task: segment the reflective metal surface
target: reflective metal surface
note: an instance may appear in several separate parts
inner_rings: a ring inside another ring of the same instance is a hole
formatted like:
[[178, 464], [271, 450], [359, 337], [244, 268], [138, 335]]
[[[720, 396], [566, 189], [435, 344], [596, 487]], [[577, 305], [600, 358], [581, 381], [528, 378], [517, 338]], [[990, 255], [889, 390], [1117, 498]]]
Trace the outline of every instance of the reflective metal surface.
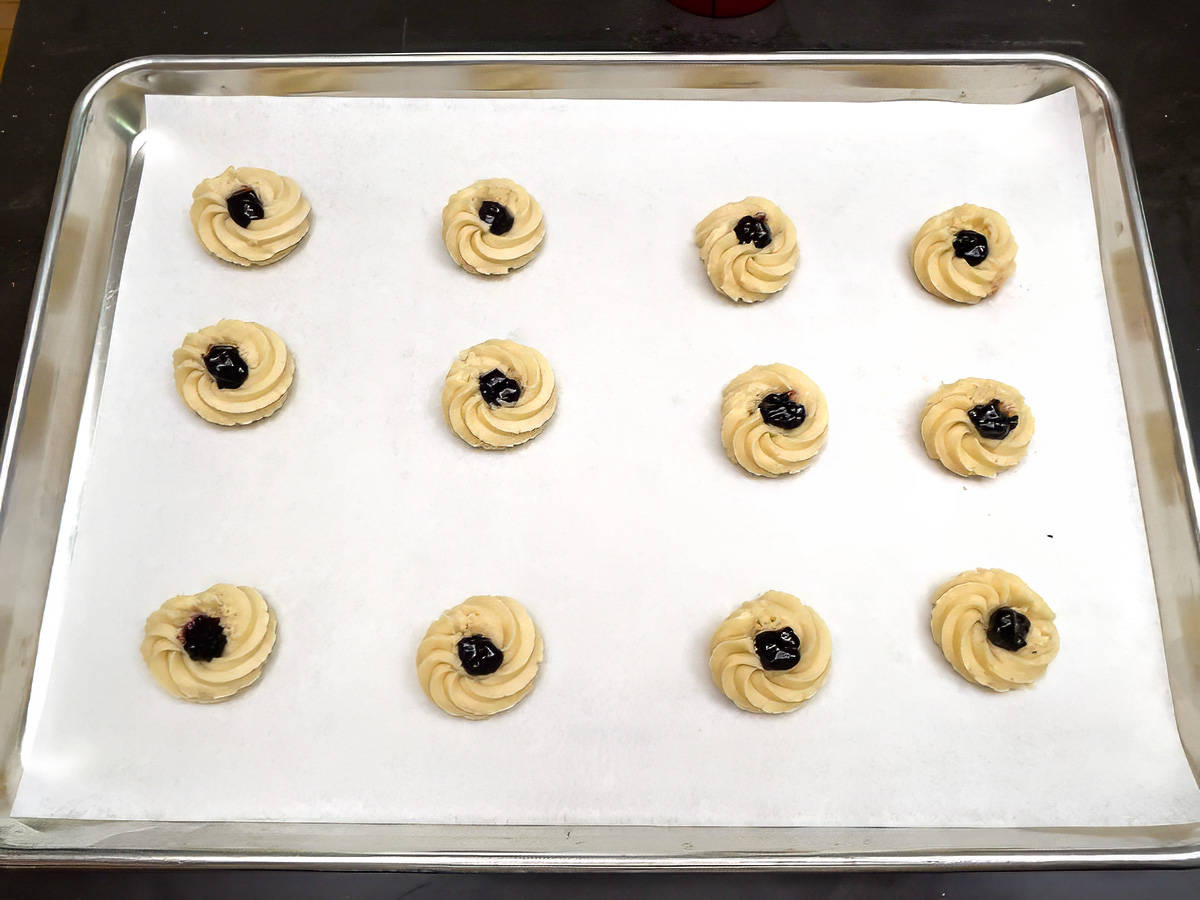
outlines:
[[[168, 57], [131, 60], [100, 76], [81, 96], [73, 114], [38, 276], [0, 464], [0, 582], [6, 586], [0, 601], [0, 811], [8, 813], [21, 774], [19, 746], [50, 569], [56, 546], [70, 550], [79, 485], [67, 486], [70, 470], [88, 458], [123, 255], [140, 173], [145, 95], [162, 93], [208, 95], [469, 96], [867, 101], [924, 98], [973, 103], [1018, 103], [1074, 86], [1079, 98], [1096, 210], [1102, 264], [1126, 403], [1180, 737], [1194, 772], [1200, 769], [1200, 563], [1196, 516], [1197, 472], [1120, 108], [1106, 81], [1080, 62], [1053, 54], [783, 54], [729, 56], [616, 54], [460, 54], [290, 57]], [[367, 869], [872, 868], [1200, 865], [1200, 823], [1163, 827], [1020, 829], [972, 828], [757, 828], [345, 825], [282, 823], [175, 823], [13, 819], [0, 817], [0, 863], [49, 865], [223, 865]]]

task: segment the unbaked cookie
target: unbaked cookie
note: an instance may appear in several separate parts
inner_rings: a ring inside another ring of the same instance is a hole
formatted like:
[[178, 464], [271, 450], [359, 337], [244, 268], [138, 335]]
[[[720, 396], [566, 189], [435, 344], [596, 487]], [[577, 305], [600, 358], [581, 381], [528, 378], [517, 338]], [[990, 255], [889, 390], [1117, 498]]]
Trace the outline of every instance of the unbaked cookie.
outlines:
[[167, 601], [147, 618], [141, 653], [155, 680], [171, 695], [194, 702], [209, 703], [228, 698], [258, 680], [276, 641], [276, 619], [260, 592], [250, 587], [218, 584], [199, 594], [178, 596]]
[[181, 347], [174, 351], [173, 360], [176, 385], [180, 395], [190, 408], [207, 421], [222, 425], [244, 425], [272, 415], [283, 405], [294, 378], [295, 362], [282, 339], [271, 329], [256, 323], [225, 319], [216, 324], [187, 335]]
[[763, 300], [786, 287], [798, 261], [797, 233], [793, 223], [776, 205], [761, 197], [748, 197], [741, 201], [723, 205], [706, 216], [695, 228], [694, 238], [711, 283], [719, 292], [736, 301], [754, 302]]
[[456, 263], [468, 272], [484, 275], [504, 275], [529, 263], [536, 254], [545, 236], [545, 225], [541, 207], [525, 188], [508, 179], [482, 179], [452, 195], [442, 213], [442, 233], [445, 246]]
[[994, 477], [998, 472], [1015, 467], [1025, 456], [1034, 432], [1034, 418], [1024, 398], [1016, 389], [1004, 383], [987, 379], [967, 378], [940, 387], [926, 402], [921, 419], [921, 435], [927, 454], [958, 475]]
[[784, 713], [796, 709], [813, 696], [825, 681], [831, 666], [831, 637], [825, 624], [818, 614], [794, 596], [780, 591], [767, 591], [756, 599], [742, 604], [718, 628], [711, 639], [709, 667], [714, 681], [731, 701], [743, 710], [765, 713]]
[[531, 691], [543, 656], [543, 641], [530, 615], [521, 604], [512, 598], [500, 596], [476, 596], [445, 612], [430, 626], [418, 647], [416, 658], [418, 678], [425, 693], [438, 707], [451, 715], [471, 719], [482, 719], [513, 707]]
[[728, 457], [751, 474], [771, 477], [799, 472], [809, 466], [827, 440], [828, 410], [823, 392], [809, 377], [793, 367], [777, 363], [755, 366], [735, 378], [723, 390], [721, 412], [721, 438]]
[[1005, 219], [997, 211], [970, 204], [964, 204], [932, 217], [924, 223], [915, 237], [912, 248], [912, 262], [915, 273], [924, 288], [930, 293], [941, 298], [967, 304], [974, 304], [995, 292], [1015, 269], [1015, 258], [1018, 248]]
[[535, 349], [512, 341], [492, 339], [462, 351], [447, 372], [442, 394], [442, 407], [446, 421], [455, 434], [471, 446], [486, 449], [506, 449], [526, 442], [537, 436], [554, 413], [557, 405], [557, 393], [554, 373], [545, 357]]
[[240, 266], [267, 265], [278, 261], [293, 251], [310, 229], [311, 206], [294, 180], [266, 169], [250, 167], [229, 167], [220, 175], [203, 180], [194, 190], [190, 216], [193, 227], [203, 246], [218, 258]]
[[1059, 638], [1052, 611], [1042, 598], [1017, 576], [1004, 570], [980, 568], [962, 573], [940, 587], [934, 595], [931, 623], [932, 636], [947, 660], [962, 677], [975, 684], [1000, 692], [1030, 685], [1041, 677], [1059, 650]]

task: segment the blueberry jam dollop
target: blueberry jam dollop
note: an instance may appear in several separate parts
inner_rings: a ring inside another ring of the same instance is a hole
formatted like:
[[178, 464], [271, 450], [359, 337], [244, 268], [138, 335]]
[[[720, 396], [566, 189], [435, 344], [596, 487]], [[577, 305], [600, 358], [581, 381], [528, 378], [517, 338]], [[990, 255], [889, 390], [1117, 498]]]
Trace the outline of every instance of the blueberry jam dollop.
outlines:
[[766, 214], [760, 214], [743, 216], [735, 225], [734, 232], [739, 244], [751, 243], [758, 249], [764, 249], [772, 242], [772, 232], [766, 220]]
[[248, 378], [249, 368], [234, 345], [213, 345], [203, 357], [207, 370], [217, 384], [218, 389], [235, 389], [241, 387]]
[[998, 399], [992, 399], [989, 403], [976, 405], [968, 411], [968, 417], [980, 436], [986, 439], [1000, 440], [1008, 436], [1017, 426], [1019, 422], [1019, 415], [1006, 415]]
[[765, 395], [760, 402], [758, 408], [765, 423], [789, 430], [797, 428], [805, 421], [807, 413], [803, 404], [793, 399], [794, 392], [783, 392]]
[[1012, 607], [998, 607], [990, 616], [987, 628], [987, 639], [993, 645], [1009, 651], [1015, 652], [1026, 646], [1026, 637], [1030, 629], [1030, 619]]
[[755, 649], [764, 670], [779, 671], [789, 670], [799, 663], [801, 656], [799, 638], [791, 627], [786, 627], [780, 630], [762, 631], [755, 635], [754, 640]]
[[485, 676], [496, 672], [503, 663], [503, 652], [486, 636], [477, 634], [464, 637], [457, 643], [457, 652], [461, 663], [468, 676]]
[[245, 188], [230, 195], [227, 199], [227, 209], [230, 216], [236, 224], [244, 228], [248, 227], [251, 221], [265, 218], [264, 206], [255, 191], [250, 188]]
[[490, 234], [503, 235], [510, 231], [514, 224], [514, 218], [510, 211], [503, 205], [494, 201], [485, 201], [480, 204], [479, 217], [489, 228]]
[[986, 236], [973, 230], [962, 230], [955, 234], [952, 244], [956, 258], [964, 259], [970, 267], [976, 267], [986, 260], [989, 252], [988, 243]]
[[219, 618], [202, 614], [196, 614], [181, 629], [180, 637], [184, 650], [193, 661], [208, 662], [223, 655], [227, 642], [227, 636]]
[[521, 394], [520, 385], [513, 379], [508, 377], [497, 368], [479, 376], [480, 392], [485, 402], [491, 407], [515, 405], [519, 401]]

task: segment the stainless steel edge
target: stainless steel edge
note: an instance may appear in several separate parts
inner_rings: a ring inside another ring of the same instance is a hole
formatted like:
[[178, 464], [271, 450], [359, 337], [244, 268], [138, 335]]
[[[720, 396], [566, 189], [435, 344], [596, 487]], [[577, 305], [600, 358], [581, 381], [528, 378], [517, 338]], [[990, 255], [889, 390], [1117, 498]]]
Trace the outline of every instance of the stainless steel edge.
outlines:
[[[355, 825], [327, 826], [297, 823], [186, 823], [29, 821], [0, 818], [0, 865], [222, 867], [447, 870], [541, 870], [682, 869], [702, 871], [790, 868], [817, 869], [1036, 868], [1146, 865], [1191, 866], [1200, 864], [1200, 825], [1118, 829], [712, 829], [623, 827], [556, 828], [552, 827]], [[1107, 81], [1083, 62], [1055, 53], [839, 53], [663, 54], [591, 53], [470, 53], [222, 56], [152, 56], [125, 61], [103, 73], [83, 92], [73, 112], [38, 276], [0, 464], [4, 498], [0, 508], [0, 572], [5, 571], [6, 528], [17, 447], [21, 438], [65, 216], [95, 100], [118, 81], [142, 79], [142, 93], [154, 92], [153, 77], [176, 72], [293, 68], [330, 69], [401, 66], [586, 64], [857, 67], [866, 66], [1040, 66], [1069, 71], [1090, 85], [1108, 118], [1141, 288], [1157, 348], [1154, 373], [1140, 370], [1129, 377], [1164, 379], [1168, 396], [1170, 466], [1156, 459], [1138, 467], [1141, 490], [1167, 490], [1160, 480], [1178, 477], [1182, 508], [1157, 525], [1179, 538], [1181, 513], [1187, 521], [1186, 548], [1196, 561], [1198, 483], [1189, 430], [1120, 107]], [[14, 687], [7, 660], [0, 676], [0, 751], [20, 748], [6, 729]], [[102, 341], [96, 340], [87, 368], [94, 374], [103, 370]], [[0, 789], [1, 799], [19, 778], [19, 760], [14, 760]], [[120, 249], [113, 240], [104, 255], [119, 267]], [[90, 378], [80, 410], [95, 400], [94, 378]], [[86, 435], [72, 432], [71, 447], [81, 447]], [[11, 652], [13, 635], [6, 642], [0, 621], [0, 644]], [[121, 171], [119, 194], [130, 190]], [[131, 148], [124, 165], [136, 163]], [[952, 100], [950, 85], [939, 96]]]

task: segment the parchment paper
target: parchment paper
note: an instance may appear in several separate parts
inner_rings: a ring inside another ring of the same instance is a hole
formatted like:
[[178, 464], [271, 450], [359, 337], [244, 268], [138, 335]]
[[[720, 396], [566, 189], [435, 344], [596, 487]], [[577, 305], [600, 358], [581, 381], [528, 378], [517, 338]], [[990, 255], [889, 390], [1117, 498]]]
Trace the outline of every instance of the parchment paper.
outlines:
[[[1200, 799], [1177, 737], [1105, 298], [1081, 130], [1072, 93], [1020, 105], [305, 99], [151, 97], [144, 171], [123, 274], [92, 457], [74, 476], [85, 480], [77, 534], [62, 543], [42, 638], [16, 812], [25, 816], [434, 822], [1089, 826], [1195, 821]], [[278, 611], [280, 642], [260, 684], [230, 702], [206, 708], [171, 699], [153, 683], [137, 651], [145, 617], [167, 598], [221, 581], [258, 586]], [[422, 695], [414, 675], [414, 647], [438, 612], [477, 592], [521, 598], [545, 632], [546, 660], [539, 686], [516, 710], [479, 724], [447, 718]], [[946, 578], [973, 566], [1003, 566], [1023, 576], [1057, 610], [1063, 650], [1037, 689], [997, 696], [964, 683], [944, 661], [928, 635], [930, 592]], [[730, 609], [771, 587], [796, 593], [822, 613], [834, 637], [833, 673], [815, 700], [794, 714], [773, 718], [740, 712], [709, 682], [707, 638]], [[543, 436], [513, 453], [474, 452], [451, 435], [438, 409], [441, 379], [458, 350], [489, 337], [509, 337], [542, 349], [560, 378], [560, 409]], [[186, 333], [226, 316], [262, 321], [282, 334], [299, 361], [296, 389], [280, 414], [252, 428], [208, 426], [175, 395], [169, 358]], [[725, 460], [718, 436], [720, 388], [749, 365], [776, 361], [797, 365], [822, 385], [831, 408], [831, 439], [813, 468], [796, 478], [755, 481]], [[267, 166], [298, 179], [316, 211], [309, 241], [280, 265], [247, 272], [206, 257], [186, 218], [193, 186], [230, 163]], [[958, 479], [924, 456], [916, 426], [924, 399], [939, 383], [970, 375], [1002, 379], [1024, 391], [1038, 420], [1028, 460], [994, 482]], [[734, 305], [710, 289], [690, 238], [693, 225], [714, 206], [753, 193], [773, 198], [797, 223], [800, 267], [785, 293], [753, 307]], [[997, 297], [974, 308], [943, 303], [922, 292], [906, 262], [910, 238], [926, 217], [965, 200], [1001, 209], [1020, 244], [1017, 274]], [[440, 209], [453, 190], [487, 176], [512, 176], [545, 207], [549, 238], [534, 264], [506, 279], [483, 280], [456, 269], [439, 240]]]

